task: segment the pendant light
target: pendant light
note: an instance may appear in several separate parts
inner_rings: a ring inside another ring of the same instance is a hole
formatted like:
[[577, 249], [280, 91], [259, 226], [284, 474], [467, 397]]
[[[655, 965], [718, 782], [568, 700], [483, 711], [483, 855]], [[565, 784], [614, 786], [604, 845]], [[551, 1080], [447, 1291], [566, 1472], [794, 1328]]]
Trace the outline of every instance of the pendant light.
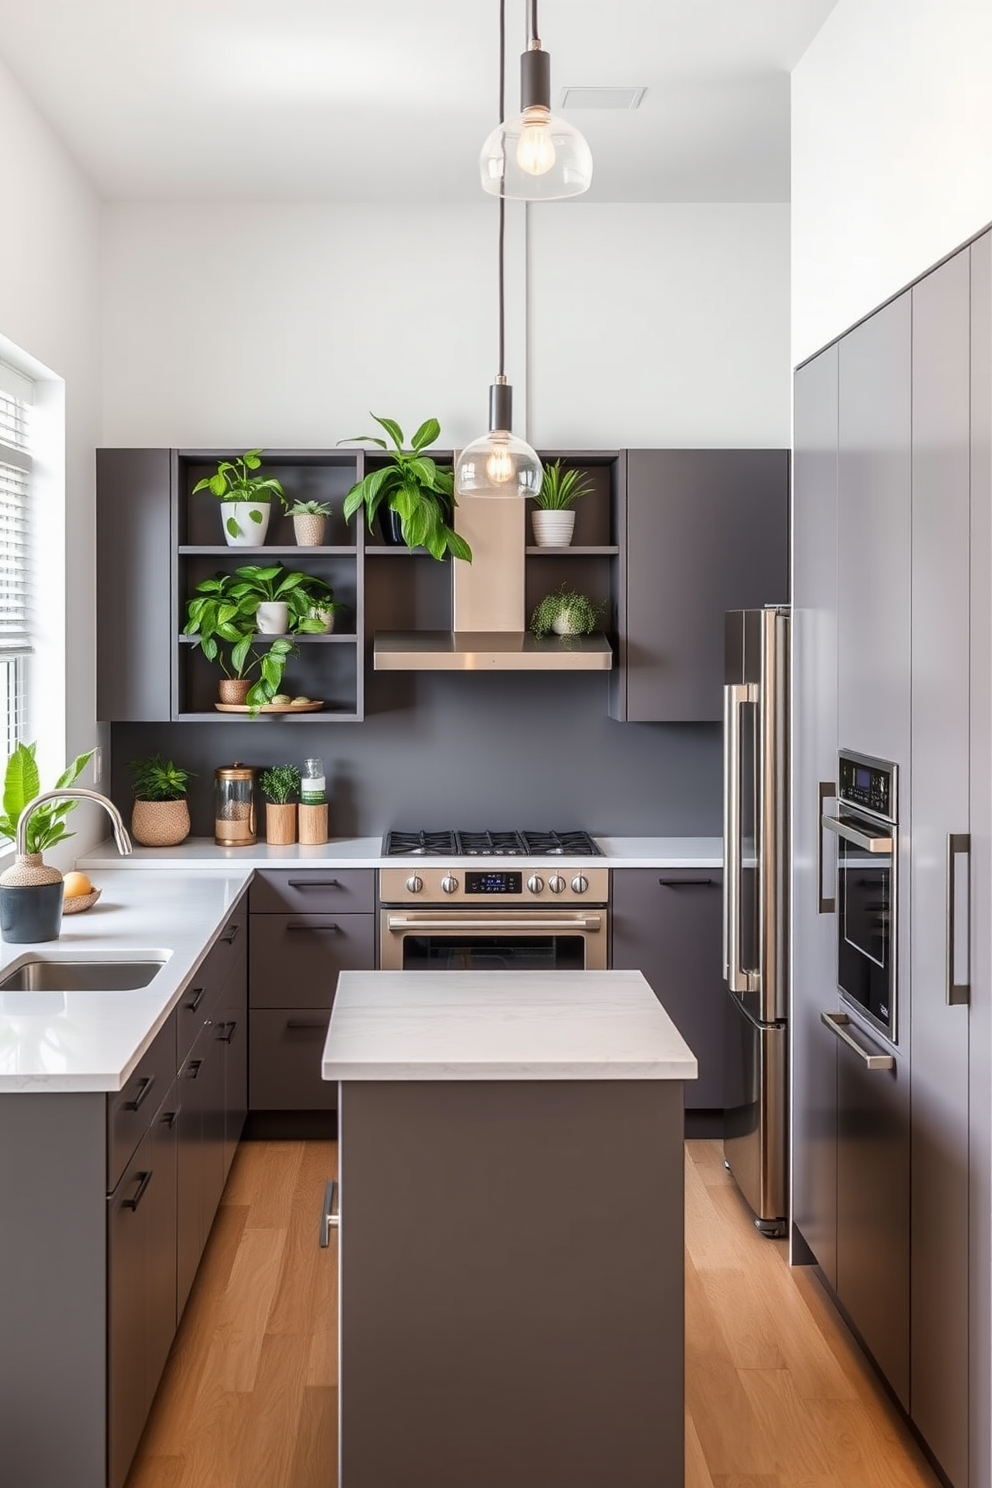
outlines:
[[[543, 477], [543, 467], [535, 450], [525, 441], [512, 433], [512, 389], [505, 375], [504, 240], [505, 234], [505, 202], [501, 195], [499, 204], [498, 253], [498, 272], [499, 370], [490, 388], [488, 433], [465, 447], [458, 456], [455, 468], [455, 492], [457, 496], [508, 498], [535, 496], [539, 493]], [[500, 1], [500, 69], [499, 112], [502, 120], [504, 106], [505, 26], [505, 0]]]
[[561, 199], [582, 194], [591, 184], [593, 164], [590, 149], [582, 134], [570, 124], [551, 113], [550, 57], [543, 49], [538, 33], [537, 0], [530, 0], [530, 47], [521, 56], [521, 114], [511, 121], [505, 122], [501, 108], [500, 123], [485, 141], [479, 160], [482, 188], [493, 195], [533, 201]]

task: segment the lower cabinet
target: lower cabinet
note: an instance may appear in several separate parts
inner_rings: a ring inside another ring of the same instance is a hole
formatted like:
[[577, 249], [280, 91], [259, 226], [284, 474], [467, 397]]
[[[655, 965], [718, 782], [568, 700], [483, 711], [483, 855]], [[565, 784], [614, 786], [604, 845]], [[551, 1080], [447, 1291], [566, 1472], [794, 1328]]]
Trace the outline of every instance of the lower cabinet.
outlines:
[[641, 970], [698, 1060], [699, 1079], [685, 1084], [685, 1110], [722, 1110], [724, 1106], [725, 1035], [729, 1001], [722, 974], [722, 874], [720, 870], [616, 869], [612, 875], [612, 968]]
[[258, 873], [250, 889], [251, 970], [249, 979], [250, 1037], [248, 1093], [250, 1110], [260, 1112], [334, 1110], [337, 1102], [337, 1085], [321, 1080], [320, 1065], [339, 971], [373, 969], [375, 954], [374, 873], [367, 869], [330, 875], [319, 870]]

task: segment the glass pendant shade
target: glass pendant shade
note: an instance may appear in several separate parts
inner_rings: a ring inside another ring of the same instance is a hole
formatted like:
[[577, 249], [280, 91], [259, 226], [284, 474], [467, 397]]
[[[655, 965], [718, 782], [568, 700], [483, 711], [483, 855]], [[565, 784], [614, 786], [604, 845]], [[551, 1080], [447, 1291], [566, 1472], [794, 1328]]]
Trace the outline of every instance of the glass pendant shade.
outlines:
[[455, 466], [455, 491], [458, 496], [513, 499], [538, 495], [543, 479], [543, 467], [535, 450], [522, 439], [505, 429], [496, 429], [475, 440], [460, 452]]
[[583, 136], [571, 125], [542, 106], [536, 105], [526, 109], [518, 116], [497, 126], [485, 141], [480, 157], [481, 184], [488, 193], [510, 199], [537, 200], [554, 200], [582, 194], [591, 185], [593, 165], [591, 151]]

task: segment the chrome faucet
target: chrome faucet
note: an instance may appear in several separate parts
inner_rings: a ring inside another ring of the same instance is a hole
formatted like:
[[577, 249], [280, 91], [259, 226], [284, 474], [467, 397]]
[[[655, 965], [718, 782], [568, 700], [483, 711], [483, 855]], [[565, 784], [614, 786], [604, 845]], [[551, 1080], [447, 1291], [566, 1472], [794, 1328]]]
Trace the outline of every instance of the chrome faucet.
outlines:
[[80, 787], [68, 787], [60, 789], [55, 789], [39, 794], [24, 807], [17, 821], [15, 848], [17, 856], [25, 857], [27, 850], [27, 827], [32, 814], [38, 806], [49, 800], [76, 799], [93, 801], [103, 807], [110, 817], [117, 847], [121, 855], [130, 855], [133, 849], [130, 838], [118, 809], [108, 797], [89, 789]]

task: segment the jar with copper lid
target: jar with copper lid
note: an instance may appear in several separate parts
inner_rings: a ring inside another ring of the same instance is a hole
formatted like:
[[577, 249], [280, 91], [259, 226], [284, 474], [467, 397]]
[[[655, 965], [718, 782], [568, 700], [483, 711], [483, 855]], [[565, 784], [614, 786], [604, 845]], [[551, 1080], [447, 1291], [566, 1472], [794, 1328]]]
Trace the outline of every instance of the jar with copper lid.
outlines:
[[239, 762], [215, 769], [214, 801], [215, 841], [218, 845], [230, 847], [249, 846], [256, 844], [256, 811], [254, 789], [254, 769]]

